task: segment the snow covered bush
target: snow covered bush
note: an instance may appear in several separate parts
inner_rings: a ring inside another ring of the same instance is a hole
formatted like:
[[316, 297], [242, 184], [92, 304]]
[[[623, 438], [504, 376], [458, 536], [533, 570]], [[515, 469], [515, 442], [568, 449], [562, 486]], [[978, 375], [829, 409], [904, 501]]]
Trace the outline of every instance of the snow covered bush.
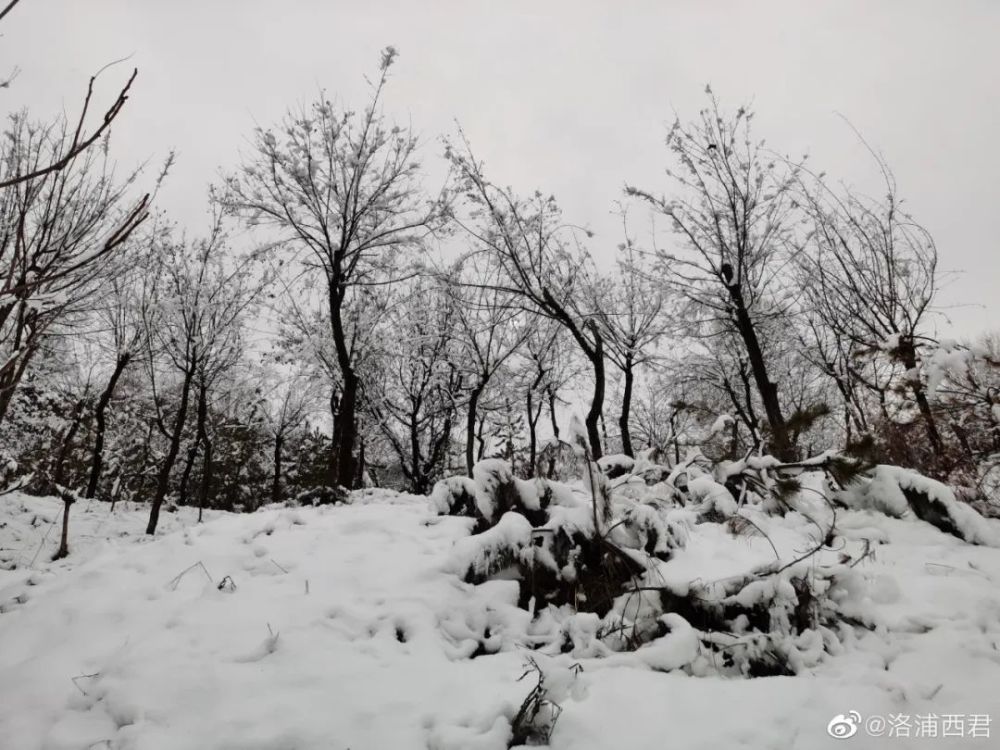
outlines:
[[[515, 644], [527, 645], [546, 653], [633, 659], [653, 669], [752, 676], [795, 673], [816, 665], [825, 654], [837, 651], [855, 623], [865, 626], [858, 601], [863, 588], [852, 565], [869, 553], [866, 544], [836, 545], [836, 508], [830, 500], [842, 462], [832, 455], [799, 464], [784, 464], [767, 456], [714, 464], [693, 453], [685, 463], [656, 473], [648, 461], [635, 461], [613, 480], [591, 461], [582, 481], [567, 483], [546, 479], [518, 480], [506, 463], [494, 459], [475, 465], [474, 478], [452, 477], [438, 482], [430, 497], [438, 513], [472, 518], [471, 535], [459, 541], [452, 552], [449, 569], [473, 585], [515, 584], [517, 606], [528, 612], [531, 622], [525, 635], [506, 640], [492, 631], [493, 643], [487, 652]], [[665, 473], [666, 478], [649, 484], [643, 477]], [[604, 461], [616, 473], [626, 462]]]

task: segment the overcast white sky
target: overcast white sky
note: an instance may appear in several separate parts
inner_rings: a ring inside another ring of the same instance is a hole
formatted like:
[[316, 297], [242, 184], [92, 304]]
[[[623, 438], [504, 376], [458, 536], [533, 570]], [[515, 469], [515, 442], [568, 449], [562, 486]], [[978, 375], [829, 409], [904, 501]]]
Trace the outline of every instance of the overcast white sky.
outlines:
[[[375, 73], [380, 48], [393, 43], [401, 52], [387, 96], [386, 111], [411, 121], [427, 142], [428, 160], [441, 153], [435, 138], [460, 122], [495, 180], [527, 192], [537, 187], [559, 197], [568, 219], [598, 230], [590, 249], [607, 257], [621, 238], [609, 211], [626, 181], [656, 190], [665, 185], [663, 133], [675, 110], [683, 116], [696, 114], [707, 82], [727, 105], [754, 99], [756, 132], [782, 153], [809, 152], [814, 165], [849, 182], [867, 184], [873, 166], [837, 112], [847, 116], [890, 161], [910, 210], [936, 237], [943, 269], [956, 272], [940, 297], [959, 334], [1000, 327], [1000, 262], [996, 225], [1000, 195], [1000, 102], [996, 82], [1000, 74], [1000, 1], [883, 0], [793, 1], [528, 2], [249, 0], [23, 0], [0, 27], [0, 72], [18, 65], [22, 73], [0, 99], [7, 112], [25, 105], [40, 117], [77, 109], [89, 75], [112, 60], [129, 55], [141, 74], [114, 136], [122, 162], [161, 157], [175, 147], [179, 160], [160, 202], [180, 223], [198, 231], [204, 224], [206, 187], [222, 167], [232, 166], [254, 123], [272, 124], [287, 106], [311, 99], [321, 87], [359, 108], [365, 97], [364, 75]], [[129, 71], [124, 65], [105, 74], [102, 91], [107, 99]]]

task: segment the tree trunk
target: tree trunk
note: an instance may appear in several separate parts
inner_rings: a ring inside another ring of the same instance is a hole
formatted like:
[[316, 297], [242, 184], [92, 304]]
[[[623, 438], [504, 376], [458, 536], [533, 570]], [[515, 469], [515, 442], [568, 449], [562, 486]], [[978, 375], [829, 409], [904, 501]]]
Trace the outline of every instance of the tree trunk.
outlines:
[[124, 352], [117, 358], [115, 368], [108, 382], [97, 403], [95, 413], [95, 439], [91, 462], [91, 466], [88, 484], [85, 493], [85, 498], [93, 498], [96, 494], [103, 465], [103, 452], [106, 427], [106, 412], [118, 382], [130, 361], [132, 353]]
[[198, 450], [204, 441], [207, 416], [206, 386], [202, 382], [199, 386], [196, 413], [196, 434], [188, 453], [187, 459], [181, 479], [178, 492], [179, 496], [178, 505], [188, 505], [187, 493], [191, 475]]
[[182, 434], [186, 420], [191, 385], [194, 375], [194, 367], [185, 373], [180, 401], [169, 443], [168, 452], [158, 473], [156, 489], [152, 503], [146, 532], [149, 536], [155, 533], [161, 507], [169, 489], [169, 478], [179, 452]]
[[354, 469], [354, 447], [357, 431], [356, 414], [359, 380], [358, 376], [351, 370], [343, 371], [344, 386], [334, 424], [335, 439], [332, 446], [334, 460], [331, 466], [329, 480], [331, 486], [341, 486], [348, 490], [353, 489]]
[[338, 417], [340, 406], [340, 401], [339, 394], [336, 388], [331, 388], [331, 392], [329, 402], [330, 413], [332, 422], [331, 442], [327, 465], [327, 485], [331, 487], [336, 485], [338, 450], [340, 439], [339, 431], [340, 427], [340, 421]]
[[556, 416], [556, 392], [555, 388], [549, 387], [547, 390], [548, 405], [552, 429], [554, 438], [558, 441], [560, 434], [559, 427]]
[[596, 340], [596, 346], [589, 358], [594, 371], [594, 381], [592, 401], [585, 421], [592, 460], [596, 461], [603, 456], [599, 426], [602, 415], [605, 395], [605, 367], [603, 349], [603, 342], [595, 327], [593, 332]]
[[[939, 458], [943, 458], [944, 446], [938, 427], [925, 391], [919, 379], [913, 378], [909, 383], [915, 400], [924, 423], [928, 439], [934, 452]], [[917, 366], [916, 350], [910, 337], [900, 337], [899, 354], [904, 366], [909, 371], [915, 371]]]
[[179, 482], [178, 491], [178, 505], [185, 506], [188, 504], [188, 487], [196, 458], [199, 446], [198, 440], [193, 440], [188, 451], [183, 471]]
[[74, 501], [73, 495], [64, 486], [64, 465], [73, 441], [82, 421], [82, 415], [86, 402], [85, 398], [79, 400], [74, 409], [72, 417], [72, 422], [63, 439], [58, 456], [54, 474], [54, 483], [64, 503], [63, 517], [60, 546], [52, 559], [57, 560], [65, 557], [69, 554], [68, 541], [68, 527], [70, 512], [70, 507]]
[[629, 423], [634, 380], [634, 367], [632, 354], [628, 353], [625, 358], [624, 377], [624, 388], [619, 425], [621, 433], [622, 449], [624, 454], [630, 457], [635, 457], [631, 439]]
[[354, 487], [364, 487], [364, 478], [366, 470], [366, 444], [363, 436], [360, 436], [358, 440], [359, 445], [357, 458], [355, 464], [355, 470]]
[[477, 421], [477, 412], [478, 404], [484, 386], [481, 384], [475, 387], [470, 394], [468, 405], [466, 425], [466, 441], [465, 450], [466, 468], [468, 476], [472, 478], [475, 459], [474, 451], [475, 447]]
[[486, 445], [484, 434], [485, 433], [486, 415], [484, 415], [478, 419], [476, 431], [477, 451], [476, 455], [478, 460], [482, 460], [485, 457]]
[[81, 398], [75, 405], [72, 413], [70, 425], [63, 437], [57, 457], [53, 475], [57, 491], [61, 492], [65, 482], [64, 477], [65, 463], [71, 449], [73, 442], [81, 424], [83, 412], [86, 405], [86, 398]]
[[68, 539], [68, 526], [70, 515], [70, 506], [74, 503], [74, 499], [71, 493], [64, 491], [61, 494], [64, 504], [60, 544], [59, 548], [52, 558], [53, 561], [59, 560], [69, 555]]
[[333, 426], [334, 439], [331, 447], [334, 454], [330, 471], [329, 482], [331, 487], [339, 485], [348, 490], [353, 489], [354, 471], [354, 447], [357, 435], [356, 413], [360, 381], [354, 369], [350, 349], [342, 315], [342, 308], [347, 289], [341, 275], [341, 270], [338, 266], [328, 278], [328, 300], [331, 329], [338, 364], [343, 382], [343, 390]]
[[205, 434], [203, 437], [204, 447], [202, 474], [199, 495], [198, 510], [198, 523], [201, 523], [203, 518], [203, 511], [207, 504], [208, 495], [212, 479], [213, 465], [213, 452], [212, 443]]
[[413, 494], [423, 494], [423, 480], [421, 474], [421, 461], [422, 457], [420, 445], [419, 418], [420, 402], [419, 397], [416, 402], [411, 401], [411, 410], [409, 414], [409, 421], [411, 484]]
[[271, 494], [271, 503], [277, 503], [281, 501], [281, 494], [282, 462], [283, 435], [279, 432], [275, 438], [273, 454], [274, 471], [273, 472]]
[[671, 436], [674, 447], [674, 467], [680, 463], [680, 456], [679, 437], [676, 426], [677, 411], [672, 409], [669, 420], [671, 428]]
[[773, 453], [781, 460], [786, 461], [794, 460], [794, 448], [789, 442], [787, 426], [781, 410], [777, 387], [768, 377], [766, 363], [756, 330], [745, 304], [739, 284], [732, 284], [727, 286], [736, 314], [736, 326], [747, 352], [752, 374], [760, 396], [771, 433]]
[[204, 446], [203, 465], [203, 472], [199, 495], [199, 523], [201, 519], [202, 511], [207, 493], [208, 482], [205, 475], [206, 468], [211, 469], [211, 445], [208, 439], [207, 430], [207, 387], [205, 382], [200, 382], [199, 387], [199, 393], [197, 407], [197, 415], [196, 434], [194, 444], [195, 452], [200, 444]]
[[537, 457], [537, 431], [536, 429], [538, 417], [541, 413], [540, 407], [536, 413], [533, 403], [533, 398], [534, 388], [529, 388], [527, 392], [526, 398], [529, 438], [528, 464], [529, 470], [528, 475], [524, 478], [529, 478], [535, 474]]

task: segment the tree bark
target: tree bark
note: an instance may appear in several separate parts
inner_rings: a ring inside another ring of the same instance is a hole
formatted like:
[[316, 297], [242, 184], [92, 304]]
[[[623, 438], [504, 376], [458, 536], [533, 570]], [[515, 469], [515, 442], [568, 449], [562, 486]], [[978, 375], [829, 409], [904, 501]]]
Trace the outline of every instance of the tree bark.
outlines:
[[746, 349], [753, 377], [760, 396], [771, 433], [772, 443], [771, 449], [779, 459], [785, 461], [794, 460], [794, 448], [789, 442], [786, 422], [781, 410], [777, 386], [769, 379], [765, 360], [756, 329], [747, 309], [739, 284], [728, 284], [727, 288], [735, 309], [737, 329]]
[[477, 421], [477, 413], [478, 403], [483, 390], [483, 385], [477, 385], [470, 394], [467, 410], [465, 455], [467, 475], [471, 478], [473, 475], [473, 470], [475, 462], [475, 446]]
[[366, 470], [366, 446], [363, 434], [358, 440], [358, 454], [355, 463], [355, 470], [354, 487], [364, 487], [364, 477]]
[[344, 387], [339, 400], [339, 407], [335, 418], [334, 429], [335, 439], [332, 446], [333, 458], [329, 476], [330, 486], [341, 486], [348, 490], [353, 489], [354, 469], [354, 446], [356, 439], [356, 413], [359, 379], [353, 371], [343, 372]]
[[152, 502], [149, 519], [146, 530], [147, 535], [155, 534], [161, 507], [169, 489], [169, 478], [179, 452], [182, 434], [186, 419], [191, 385], [194, 375], [193, 367], [185, 373], [182, 387], [181, 398], [171, 434], [167, 454], [157, 476], [156, 491]]
[[619, 424], [621, 435], [623, 453], [630, 457], [634, 457], [634, 453], [631, 439], [629, 423], [634, 380], [634, 366], [632, 353], [630, 351], [626, 356], [624, 362], [624, 389]]
[[106, 428], [106, 412], [119, 380], [131, 360], [131, 352], [124, 352], [118, 356], [114, 370], [104, 390], [99, 398], [95, 411], [95, 439], [91, 462], [91, 466], [88, 484], [85, 493], [85, 498], [93, 498], [96, 494], [103, 465], [103, 453]]
[[603, 348], [603, 342], [595, 327], [593, 332], [596, 340], [596, 346], [592, 354], [588, 355], [594, 371], [594, 384], [591, 405], [585, 420], [592, 461], [596, 461], [603, 456], [599, 424], [602, 414], [605, 395], [605, 368]]
[[204, 447], [201, 484], [199, 489], [198, 518], [198, 523], [201, 523], [203, 519], [203, 511], [207, 504], [208, 495], [212, 479], [213, 467], [213, 446], [206, 433], [203, 437]]
[[356, 416], [359, 387], [359, 378], [353, 367], [347, 332], [342, 317], [342, 309], [346, 288], [338, 269], [333, 277], [328, 280], [329, 286], [328, 300], [331, 328], [337, 359], [343, 382], [343, 388], [334, 422], [333, 462], [330, 468], [329, 482], [331, 487], [338, 485], [348, 490], [353, 489], [354, 471], [354, 448], [357, 432]]
[[588, 340], [567, 311], [552, 295], [548, 289], [542, 288], [542, 305], [544, 310], [568, 330], [593, 367], [594, 373], [594, 385], [591, 403], [585, 422], [592, 460], [597, 460], [602, 457], [602, 453], [599, 423], [602, 414], [605, 395], [605, 371], [603, 341], [597, 326], [593, 320], [587, 320], [582, 324], [591, 331], [593, 342]]
[[205, 431], [205, 424], [207, 417], [206, 388], [204, 384], [199, 385], [196, 413], [196, 434], [189, 451], [178, 489], [178, 505], [188, 505], [188, 489], [190, 478], [198, 451], [204, 441]]
[[188, 487], [191, 475], [197, 455], [199, 444], [197, 440], [193, 440], [188, 451], [185, 463], [178, 486], [178, 505], [185, 506], [188, 504]]
[[70, 507], [74, 501], [73, 494], [63, 487], [64, 481], [64, 465], [74, 438], [82, 421], [82, 415], [87, 399], [80, 399], [74, 408], [72, 422], [65, 435], [61, 444], [54, 475], [54, 482], [64, 503], [63, 518], [60, 545], [52, 560], [64, 559], [69, 553], [68, 542], [68, 526], [70, 514]]
[[556, 392], [555, 388], [549, 387], [547, 390], [548, 405], [551, 424], [554, 438], [558, 440], [560, 435], [559, 427], [556, 416]]
[[[944, 451], [944, 445], [925, 390], [920, 381], [914, 378], [910, 380], [910, 386], [926, 429], [927, 436], [933, 450], [938, 457], [943, 457]], [[916, 351], [911, 338], [901, 336], [899, 352], [901, 360], [908, 371], [915, 371], [917, 364]]]
[[282, 459], [282, 451], [284, 438], [280, 431], [275, 438], [273, 454], [274, 471], [273, 472], [271, 494], [271, 503], [280, 503], [281, 497]]
[[73, 496], [68, 492], [63, 491], [61, 494], [64, 504], [60, 544], [59, 548], [52, 558], [53, 561], [59, 560], [69, 555], [68, 539], [68, 527], [70, 515], [70, 508], [74, 501]]

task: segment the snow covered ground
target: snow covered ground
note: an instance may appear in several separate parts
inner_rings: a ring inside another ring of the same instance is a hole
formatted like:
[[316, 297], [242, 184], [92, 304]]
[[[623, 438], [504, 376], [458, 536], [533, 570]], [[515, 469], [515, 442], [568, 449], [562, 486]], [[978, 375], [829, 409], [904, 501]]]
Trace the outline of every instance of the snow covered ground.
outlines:
[[[468, 585], [454, 571], [455, 543], [469, 535], [471, 519], [438, 516], [427, 499], [378, 491], [357, 494], [351, 506], [267, 510], [247, 515], [213, 514], [199, 526], [191, 510], [164, 514], [162, 535], [144, 537], [145, 512], [142, 508], [74, 507], [70, 558], [50, 564], [58, 539], [59, 501], [15, 495], [0, 497], [0, 747], [9, 750], [112, 748], [138, 750], [406, 750], [501, 750], [507, 746], [511, 719], [535, 682], [532, 675], [519, 682], [527, 655], [535, 657], [561, 710], [549, 746], [579, 750], [691, 748], [985, 748], [998, 746], [1000, 711], [1000, 550], [965, 543], [913, 518], [893, 519], [871, 511], [843, 512], [838, 525], [845, 539], [881, 539], [874, 557], [859, 563], [875, 631], [861, 630], [840, 652], [796, 677], [730, 679], [654, 671], [645, 661], [543, 655], [525, 648], [532, 627], [511, 580]], [[758, 536], [721, 538], [716, 524], [695, 527], [687, 544], [664, 570], [707, 577], [768, 559], [770, 542]], [[831, 737], [826, 728], [839, 713], [850, 724], [860, 714], [857, 732], [846, 740]]]

